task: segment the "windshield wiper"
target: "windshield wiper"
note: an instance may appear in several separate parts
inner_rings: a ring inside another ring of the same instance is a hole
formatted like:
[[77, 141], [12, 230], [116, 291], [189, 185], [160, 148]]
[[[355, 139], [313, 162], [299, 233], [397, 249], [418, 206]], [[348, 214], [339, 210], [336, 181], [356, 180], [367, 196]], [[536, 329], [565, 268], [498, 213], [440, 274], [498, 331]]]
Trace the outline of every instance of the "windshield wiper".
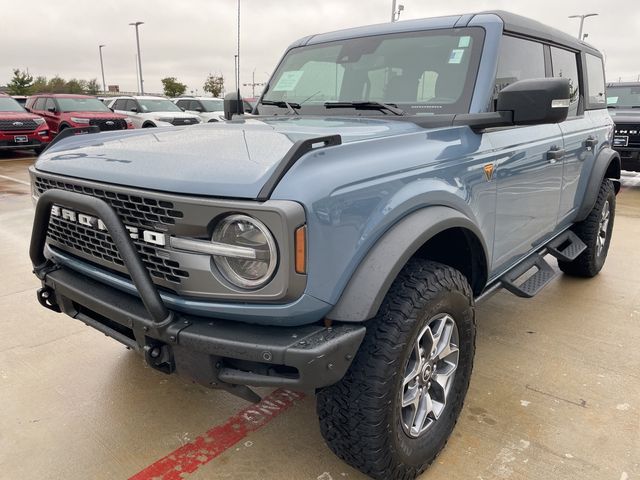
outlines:
[[374, 101], [357, 101], [345, 102], [341, 101], [339, 102], [325, 102], [324, 104], [325, 108], [347, 108], [351, 107], [357, 109], [371, 109], [390, 112], [395, 115], [405, 115], [404, 111], [395, 105], [391, 104]]
[[299, 103], [291, 103], [283, 100], [277, 101], [266, 100], [262, 100], [260, 103], [264, 105], [271, 105], [283, 108], [287, 108], [289, 114], [293, 114], [298, 115], [297, 109], [301, 108]]

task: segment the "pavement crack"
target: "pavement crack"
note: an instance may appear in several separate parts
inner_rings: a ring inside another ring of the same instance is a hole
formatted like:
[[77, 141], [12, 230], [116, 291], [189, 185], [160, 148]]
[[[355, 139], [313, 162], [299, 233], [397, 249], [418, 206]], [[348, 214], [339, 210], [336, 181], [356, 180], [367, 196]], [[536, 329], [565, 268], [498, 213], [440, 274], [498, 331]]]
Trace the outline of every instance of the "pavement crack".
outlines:
[[586, 400], [582, 399], [578, 402], [558, 396], [554, 394], [547, 392], [542, 391], [530, 386], [528, 383], [525, 387], [528, 390], [550, 397], [563, 402], [578, 406], [583, 408], [587, 408], [587, 404]]

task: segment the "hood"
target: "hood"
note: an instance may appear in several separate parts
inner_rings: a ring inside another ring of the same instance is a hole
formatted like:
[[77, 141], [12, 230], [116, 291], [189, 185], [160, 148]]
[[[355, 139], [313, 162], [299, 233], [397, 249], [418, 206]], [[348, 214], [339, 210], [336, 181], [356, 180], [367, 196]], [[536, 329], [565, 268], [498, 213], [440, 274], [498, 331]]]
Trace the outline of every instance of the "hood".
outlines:
[[40, 116], [24, 111], [20, 112], [16, 112], [0, 111], [0, 119], [13, 120], [17, 121], [20, 120], [28, 120], [37, 118], [41, 118]]
[[622, 123], [640, 123], [640, 108], [632, 109], [623, 109], [619, 108], [613, 109], [609, 108], [608, 111], [613, 120], [615, 124]]
[[195, 118], [197, 115], [181, 111], [155, 111], [153, 112], [141, 112], [142, 114], [154, 117], [164, 117], [169, 118], [167, 117], [178, 118]]
[[299, 140], [336, 134], [341, 134], [343, 143], [421, 131], [420, 127], [410, 122], [362, 119], [338, 118], [280, 117], [259, 120], [253, 119], [223, 123], [210, 123], [184, 127], [173, 127], [112, 132], [70, 137], [54, 145], [39, 157], [35, 167], [41, 171], [102, 182], [168, 192], [219, 197], [256, 198], [259, 192], [293, 144]]
[[70, 116], [81, 118], [98, 119], [123, 119], [127, 117], [118, 113], [110, 112], [103, 112], [73, 111], [67, 111], [63, 113]]

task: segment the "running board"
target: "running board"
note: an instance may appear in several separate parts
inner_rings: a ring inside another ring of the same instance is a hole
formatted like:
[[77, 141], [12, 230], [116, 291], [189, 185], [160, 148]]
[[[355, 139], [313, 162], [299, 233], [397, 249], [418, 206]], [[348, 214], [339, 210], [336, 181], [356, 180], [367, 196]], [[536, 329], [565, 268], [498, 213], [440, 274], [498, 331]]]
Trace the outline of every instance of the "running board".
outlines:
[[574, 260], [587, 248], [583, 241], [571, 230], [568, 230], [550, 242], [547, 246], [548, 252], [559, 260], [565, 262], [570, 262]]
[[[550, 282], [555, 278], [558, 274], [544, 258], [545, 252], [541, 252], [528, 259], [499, 278], [503, 287], [515, 295], [524, 298], [530, 298], [536, 295]], [[534, 267], [537, 271], [527, 278], [521, 284], [516, 282]]]

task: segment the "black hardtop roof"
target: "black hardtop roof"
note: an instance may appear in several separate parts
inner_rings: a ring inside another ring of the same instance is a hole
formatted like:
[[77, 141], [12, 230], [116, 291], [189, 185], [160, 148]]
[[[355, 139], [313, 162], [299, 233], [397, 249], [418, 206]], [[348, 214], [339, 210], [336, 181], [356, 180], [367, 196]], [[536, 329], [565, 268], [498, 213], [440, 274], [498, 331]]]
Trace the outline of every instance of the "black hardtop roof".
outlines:
[[498, 10], [490, 11], [480, 12], [483, 14], [493, 14], [501, 18], [504, 23], [504, 30], [508, 32], [515, 33], [537, 38], [552, 43], [565, 46], [573, 49], [587, 52], [602, 58], [602, 55], [596, 48], [585, 42], [581, 41], [574, 37], [562, 31], [526, 17], [509, 12]]

